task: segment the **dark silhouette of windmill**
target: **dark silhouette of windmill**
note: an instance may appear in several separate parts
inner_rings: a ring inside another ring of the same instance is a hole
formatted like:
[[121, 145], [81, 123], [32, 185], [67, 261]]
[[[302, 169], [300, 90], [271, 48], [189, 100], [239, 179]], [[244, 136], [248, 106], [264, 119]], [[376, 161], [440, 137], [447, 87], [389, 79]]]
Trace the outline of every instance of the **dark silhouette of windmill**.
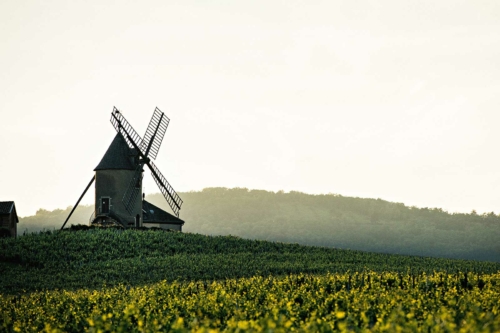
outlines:
[[[157, 155], [170, 120], [163, 112], [156, 107], [143, 139], [132, 127], [118, 109], [114, 107], [111, 116], [111, 122], [117, 133], [108, 149], [98, 165], [94, 170], [95, 174], [80, 197], [61, 228], [62, 230], [81, 200], [91, 185], [95, 180], [95, 210], [90, 219], [90, 224], [97, 225], [113, 225], [125, 227], [157, 227], [168, 229], [181, 230], [184, 223], [179, 217], [182, 201], [163, 175], [152, 161]], [[145, 164], [150, 170], [152, 176], [175, 216], [163, 210], [144, 200], [142, 189], [143, 174]]]

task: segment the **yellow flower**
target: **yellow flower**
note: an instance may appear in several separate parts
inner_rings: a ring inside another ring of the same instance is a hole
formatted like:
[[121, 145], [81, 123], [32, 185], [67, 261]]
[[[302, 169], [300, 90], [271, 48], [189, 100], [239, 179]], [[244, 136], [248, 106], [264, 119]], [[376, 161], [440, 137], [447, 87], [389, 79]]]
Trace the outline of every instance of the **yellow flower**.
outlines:
[[337, 319], [342, 319], [346, 317], [346, 312], [342, 311], [337, 312], [335, 314]]
[[246, 321], [239, 321], [237, 327], [238, 325], [238, 328], [245, 330], [249, 328], [249, 323]]

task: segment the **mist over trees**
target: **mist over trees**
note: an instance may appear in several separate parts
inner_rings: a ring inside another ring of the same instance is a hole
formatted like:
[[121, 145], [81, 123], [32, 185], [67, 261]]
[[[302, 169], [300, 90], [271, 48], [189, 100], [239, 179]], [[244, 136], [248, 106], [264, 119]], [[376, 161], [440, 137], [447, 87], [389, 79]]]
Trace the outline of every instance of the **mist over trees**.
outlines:
[[[259, 190], [249, 190], [245, 188], [208, 188], [198, 192], [179, 193], [184, 201], [181, 218], [186, 221], [183, 231], [211, 235], [233, 235], [245, 238], [266, 240], [379, 252], [479, 260], [500, 261], [500, 217], [492, 213], [479, 215], [474, 211], [468, 214], [459, 213], [451, 214], [438, 208], [418, 208], [379, 199], [371, 199], [348, 197], [335, 194], [313, 195], [292, 191], [288, 193]], [[34, 232], [46, 229], [59, 229], [69, 213], [71, 206], [64, 210], [48, 211], [41, 209], [33, 216], [21, 218], [18, 227], [18, 234], [22, 235], [24, 231]], [[88, 224], [94, 206], [82, 206], [77, 208], [68, 224]], [[146, 200], [168, 211], [168, 205], [160, 193], [146, 196]]]

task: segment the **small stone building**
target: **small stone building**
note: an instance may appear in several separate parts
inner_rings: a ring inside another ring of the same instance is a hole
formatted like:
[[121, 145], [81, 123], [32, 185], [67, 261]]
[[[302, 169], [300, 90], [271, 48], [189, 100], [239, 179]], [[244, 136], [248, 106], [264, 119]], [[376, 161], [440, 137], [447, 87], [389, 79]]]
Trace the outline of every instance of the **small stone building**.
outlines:
[[[19, 221], [16, 210], [15, 205], [13, 201], [8, 201], [4, 202], [0, 202], [0, 229], [5, 229], [9, 231], [11, 237], [17, 237], [17, 224]], [[2, 231], [0, 235], [4, 233]]]

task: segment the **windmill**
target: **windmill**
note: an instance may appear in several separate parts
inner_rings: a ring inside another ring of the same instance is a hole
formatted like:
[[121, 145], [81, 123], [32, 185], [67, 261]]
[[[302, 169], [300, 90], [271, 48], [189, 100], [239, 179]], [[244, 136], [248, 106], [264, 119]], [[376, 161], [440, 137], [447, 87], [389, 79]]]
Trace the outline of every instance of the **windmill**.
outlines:
[[[95, 180], [95, 210], [88, 222], [92, 225], [113, 225], [125, 227], [157, 227], [168, 229], [181, 230], [184, 223], [179, 217], [182, 200], [153, 162], [157, 155], [170, 120], [163, 112], [156, 107], [143, 139], [132, 127], [118, 109], [114, 106], [110, 120], [117, 133], [100, 162], [94, 170], [94, 175], [68, 216], [61, 229], [62, 230], [83, 197]], [[149, 168], [152, 176], [173, 212], [173, 215], [144, 200], [142, 185], [144, 166]]]

